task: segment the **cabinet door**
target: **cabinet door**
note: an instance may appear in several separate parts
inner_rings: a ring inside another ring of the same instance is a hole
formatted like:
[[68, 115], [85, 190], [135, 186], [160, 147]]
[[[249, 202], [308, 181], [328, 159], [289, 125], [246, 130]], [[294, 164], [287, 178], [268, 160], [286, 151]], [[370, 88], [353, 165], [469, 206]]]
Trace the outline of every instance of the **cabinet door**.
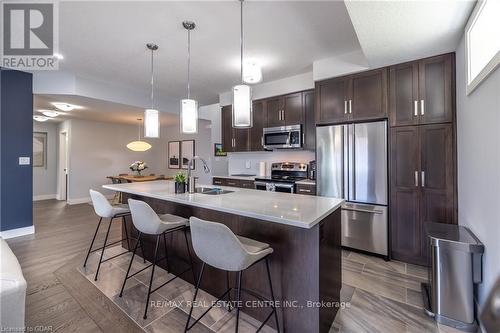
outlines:
[[397, 65], [390, 67], [389, 90], [389, 114], [390, 126], [401, 126], [418, 124], [419, 113], [418, 112], [418, 63], [415, 62]]
[[383, 68], [351, 76], [350, 89], [350, 95], [348, 99], [350, 101], [349, 110], [351, 120], [366, 120], [383, 118], [387, 117], [387, 69]]
[[304, 123], [304, 113], [302, 97], [302, 93], [298, 92], [300, 93], [296, 93], [283, 96], [283, 111], [284, 109], [283, 117], [286, 125], [295, 125]]
[[262, 151], [263, 149], [262, 142], [262, 138], [264, 125], [266, 121], [266, 117], [264, 111], [264, 101], [253, 101], [253, 126], [250, 130], [250, 148], [249, 146], [250, 151]]
[[419, 103], [420, 123], [423, 124], [452, 122], [453, 115], [452, 111], [453, 87], [453, 54], [449, 54], [421, 60], [419, 64], [419, 95], [420, 99]]
[[316, 84], [317, 97], [316, 104], [316, 124], [322, 124], [337, 123], [346, 122], [348, 119], [347, 106], [348, 78], [344, 77], [318, 82]]
[[422, 230], [420, 220], [420, 194], [418, 178], [418, 172], [420, 168], [419, 141], [419, 133], [417, 127], [400, 127], [391, 129], [391, 201], [390, 205], [391, 217], [391, 240], [392, 248], [391, 253], [393, 258], [399, 260], [416, 263], [422, 263], [421, 247], [422, 241]]
[[267, 123], [267, 127], [271, 127], [284, 126], [285, 122], [283, 119], [283, 99], [280, 95], [279, 97], [270, 98], [266, 100]]
[[303, 126], [304, 132], [304, 138], [305, 140], [304, 145], [304, 149], [315, 150], [316, 133], [315, 114], [315, 98], [316, 98], [314, 89], [303, 93], [303, 102], [305, 118], [305, 125]]
[[246, 128], [247, 129], [233, 129], [234, 131], [234, 138], [235, 144], [234, 151], [237, 152], [244, 152], [249, 151], [250, 144], [250, 129]]
[[230, 105], [222, 107], [221, 114], [222, 119], [221, 120], [222, 142], [224, 152], [234, 152], [234, 134], [232, 126], [232, 107], [233, 106]]

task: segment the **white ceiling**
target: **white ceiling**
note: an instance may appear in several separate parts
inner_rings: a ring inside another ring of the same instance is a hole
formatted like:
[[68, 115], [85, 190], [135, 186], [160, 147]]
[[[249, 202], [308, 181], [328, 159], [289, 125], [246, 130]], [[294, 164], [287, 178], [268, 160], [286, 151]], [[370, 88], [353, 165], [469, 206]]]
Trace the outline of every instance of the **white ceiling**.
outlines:
[[[163, 98], [166, 94], [171, 100], [178, 100], [186, 95], [186, 72], [187, 34], [181, 23], [185, 19], [194, 20], [198, 27], [192, 32], [192, 97], [197, 98], [201, 106], [218, 102], [218, 94], [229, 90], [239, 79], [239, 1], [203, 1], [199, 2], [179, 1], [119, 1], [103, 2], [95, 1], [77, 2], [60, 2], [60, 51], [65, 58], [60, 67], [79, 76], [96, 78], [100, 80], [126, 83], [139, 89], [149, 89], [150, 55], [145, 45], [148, 41], [159, 44], [156, 59], [157, 84]], [[245, 55], [262, 61], [264, 81], [269, 81], [310, 71], [314, 60], [326, 58], [360, 49], [344, 3], [340, 1], [244, 1]]]
[[365, 56], [371, 67], [377, 67], [404, 62], [454, 51], [462, 35], [465, 24], [475, 4], [476, 0], [459, 0], [393, 1], [369, 1], [347, 0], [346, 5], [355, 30]]
[[[58, 116], [49, 120], [51, 122], [60, 122], [69, 119], [79, 119], [103, 122], [109, 122], [127, 124], [138, 124], [138, 118], [143, 118], [144, 113], [144, 109], [132, 106], [95, 99], [78, 96], [64, 95], [34, 95], [34, 114], [42, 115], [39, 110], [45, 109], [58, 111], [62, 113]], [[178, 123], [178, 116], [170, 113], [160, 112], [161, 126], [173, 125]], [[53, 102], [63, 102], [78, 106], [80, 107], [69, 112], [62, 112], [58, 110], [51, 104]]]

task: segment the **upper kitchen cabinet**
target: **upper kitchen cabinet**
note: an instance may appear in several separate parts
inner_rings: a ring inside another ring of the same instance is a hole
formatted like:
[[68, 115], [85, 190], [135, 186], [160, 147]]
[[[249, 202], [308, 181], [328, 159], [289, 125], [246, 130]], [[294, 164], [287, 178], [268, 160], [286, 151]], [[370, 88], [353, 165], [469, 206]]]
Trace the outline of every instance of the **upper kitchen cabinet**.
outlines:
[[316, 90], [317, 94], [316, 105], [316, 123], [320, 124], [339, 123], [348, 121], [348, 93], [349, 81], [347, 77], [340, 77], [342, 78], [337, 78], [316, 82]]
[[454, 74], [454, 54], [446, 54], [408, 63], [392, 66], [390, 69], [390, 97], [389, 116], [391, 126], [398, 126], [453, 122]]
[[223, 146], [223, 150], [226, 152], [240, 152], [249, 150], [249, 141], [250, 129], [236, 129], [232, 127], [232, 105], [227, 105], [222, 108], [221, 115], [222, 142]]
[[304, 141], [303, 145], [304, 149], [315, 150], [316, 140], [316, 134], [315, 111], [315, 99], [316, 97], [315, 90], [311, 90], [303, 92], [303, 101], [305, 122], [304, 129]]
[[264, 149], [262, 144], [263, 134], [263, 128], [265, 127], [266, 117], [264, 105], [264, 101], [260, 100], [261, 101], [253, 101], [253, 126], [250, 130], [250, 151], [260, 151]]
[[274, 97], [266, 99], [267, 119], [267, 127], [274, 127], [291, 125], [304, 124], [304, 114], [302, 97], [302, 93], [298, 92], [282, 96]]
[[317, 94], [316, 121], [319, 124], [327, 124], [366, 120], [379, 119], [387, 117], [387, 68], [378, 69], [348, 76], [321, 81], [316, 83]]
[[354, 75], [351, 76], [349, 90], [349, 115], [351, 121], [387, 118], [387, 89], [388, 85], [387, 78], [387, 68], [382, 68], [380, 69], [374, 70]]

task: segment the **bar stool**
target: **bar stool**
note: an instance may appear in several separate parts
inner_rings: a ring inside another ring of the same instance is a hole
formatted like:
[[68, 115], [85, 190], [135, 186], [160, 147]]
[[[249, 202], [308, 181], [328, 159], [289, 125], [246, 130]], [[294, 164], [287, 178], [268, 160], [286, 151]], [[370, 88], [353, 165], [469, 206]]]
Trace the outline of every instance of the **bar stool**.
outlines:
[[[143, 318], [147, 319], [148, 304], [151, 294], [188, 271], [192, 269], [194, 279], [197, 280], [194, 271], [192, 258], [186, 231], [189, 225], [189, 220], [182, 217], [170, 214], [158, 215], [146, 202], [132, 199], [128, 200], [134, 226], [139, 231], [139, 235], [123, 283], [119, 296], [122, 297], [127, 279], [128, 279], [145, 270], [152, 267], [146, 302], [145, 310]], [[183, 231], [189, 258], [189, 267], [180, 273], [154, 289], [152, 289], [153, 280], [155, 269], [157, 262], [165, 259], [167, 262], [167, 270], [169, 270], [168, 265], [168, 255], [166, 239], [166, 235], [176, 231]], [[156, 236], [156, 241], [153, 263], [136, 272], [130, 275], [130, 271], [139, 242], [142, 234], [152, 235]], [[161, 236], [163, 236], [165, 253], [165, 257], [158, 259], [158, 251]]]
[[[104, 254], [106, 248], [126, 240], [129, 249], [131, 248], [130, 244], [130, 240], [126, 226], [126, 222], [125, 217], [130, 215], [130, 211], [128, 205], [121, 204], [119, 205], [111, 205], [110, 203], [102, 193], [93, 190], [89, 190], [95, 213], [100, 217], [88, 251], [84, 262], [83, 267], [87, 267], [86, 266], [90, 253], [97, 251], [102, 249], [97, 269], [95, 275], [94, 280], [97, 281], [98, 276], [101, 264], [107, 261], [122, 255], [130, 251], [126, 251], [103, 260]], [[122, 218], [122, 223], [126, 237], [117, 241], [107, 244], [110, 230], [112, 223], [115, 218]], [[103, 246], [96, 249], [92, 249], [98, 232], [104, 218], [109, 218], [110, 220], [105, 237]], [[141, 251], [143, 249], [141, 243]]]
[[[241, 291], [245, 292], [263, 301], [271, 302], [272, 310], [257, 330], [258, 333], [274, 313], [277, 330], [279, 332], [279, 325], [268, 260], [269, 255], [273, 253], [273, 249], [267, 244], [251, 239], [235, 235], [226, 225], [219, 223], [202, 220], [195, 217], [190, 217], [190, 227], [193, 246], [195, 253], [202, 261], [202, 267], [197, 282], [193, 299], [184, 333], [193, 328], [199, 320], [209, 312], [215, 304], [231, 293], [232, 288], [229, 287], [203, 314], [190, 325], [190, 321], [193, 309], [193, 305], [196, 300], [204, 270], [206, 264], [225, 271], [238, 272], [237, 284], [236, 315], [236, 319], [235, 332], [238, 332]], [[252, 291], [246, 290], [241, 288], [243, 271], [263, 260], [266, 264], [267, 274], [271, 296], [271, 300], [265, 298]]]

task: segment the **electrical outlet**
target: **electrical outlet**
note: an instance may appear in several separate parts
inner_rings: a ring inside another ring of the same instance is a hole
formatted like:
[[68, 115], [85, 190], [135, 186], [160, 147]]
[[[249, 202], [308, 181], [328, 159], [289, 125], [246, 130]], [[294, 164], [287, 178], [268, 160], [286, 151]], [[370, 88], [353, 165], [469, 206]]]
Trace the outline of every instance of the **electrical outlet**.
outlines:
[[19, 159], [18, 164], [21, 165], [30, 165], [30, 157], [19, 157]]
[[245, 164], [246, 169], [250, 169], [251, 167], [251, 161], [246, 161]]

